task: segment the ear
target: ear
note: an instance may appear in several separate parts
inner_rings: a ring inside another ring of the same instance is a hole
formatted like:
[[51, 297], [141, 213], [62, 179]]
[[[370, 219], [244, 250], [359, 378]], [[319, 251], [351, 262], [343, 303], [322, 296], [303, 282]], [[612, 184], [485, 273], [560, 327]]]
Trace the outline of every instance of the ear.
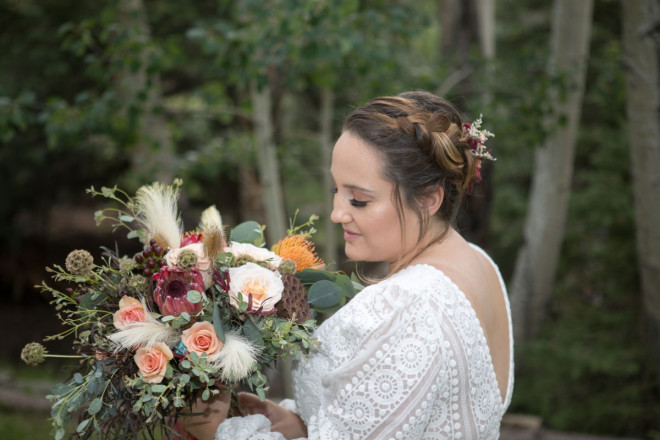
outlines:
[[429, 192], [425, 199], [424, 204], [426, 210], [429, 218], [430, 218], [436, 214], [442, 205], [444, 198], [444, 190], [441, 185], [436, 187], [436, 188]]

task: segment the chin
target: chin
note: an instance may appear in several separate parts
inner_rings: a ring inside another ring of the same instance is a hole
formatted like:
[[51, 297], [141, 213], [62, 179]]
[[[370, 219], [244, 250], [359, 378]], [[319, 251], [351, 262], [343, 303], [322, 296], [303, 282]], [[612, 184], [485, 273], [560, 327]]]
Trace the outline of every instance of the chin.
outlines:
[[361, 251], [351, 246], [346, 245], [345, 248], [345, 253], [347, 257], [351, 260], [355, 261], [370, 262], [376, 262], [383, 261], [382, 259], [372, 253]]

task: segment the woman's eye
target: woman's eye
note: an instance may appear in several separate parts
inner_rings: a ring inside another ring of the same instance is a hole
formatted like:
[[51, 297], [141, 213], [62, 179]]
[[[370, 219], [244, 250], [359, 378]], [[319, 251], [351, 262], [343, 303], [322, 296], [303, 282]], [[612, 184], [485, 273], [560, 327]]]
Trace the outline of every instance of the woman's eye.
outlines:
[[338, 193], [338, 188], [336, 187], [331, 187], [330, 189], [330, 193], [333, 194], [333, 195]]
[[367, 202], [365, 201], [361, 201], [354, 199], [350, 199], [350, 202], [352, 206], [357, 207], [363, 207], [367, 206]]

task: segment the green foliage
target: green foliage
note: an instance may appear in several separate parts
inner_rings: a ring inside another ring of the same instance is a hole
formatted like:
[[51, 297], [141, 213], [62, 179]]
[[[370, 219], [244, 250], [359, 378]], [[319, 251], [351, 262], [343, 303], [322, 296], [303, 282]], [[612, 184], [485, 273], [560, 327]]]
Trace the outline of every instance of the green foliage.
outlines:
[[[597, 2], [586, 88], [581, 121], [565, 239], [562, 249], [555, 291], [550, 304], [549, 317], [537, 339], [525, 346], [517, 345], [519, 362], [517, 366], [515, 391], [511, 411], [540, 414], [547, 428], [626, 436], [649, 437], [657, 429], [660, 412], [658, 380], [654, 375], [641, 318], [642, 312], [634, 236], [634, 224], [629, 156], [625, 120], [625, 89], [622, 69], [611, 69], [622, 57], [618, 22], [611, 19], [620, 16], [618, 4]], [[541, 143], [546, 132], [539, 124], [548, 112], [544, 98], [553, 88], [569, 86], [563, 80], [544, 75], [539, 63], [518, 64], [513, 61], [506, 72], [513, 82], [517, 75], [535, 75], [536, 81], [509, 100], [519, 117], [498, 124], [497, 152], [507, 161], [498, 161], [496, 169], [497, 194], [492, 226], [498, 238], [494, 246], [502, 257], [495, 260], [514, 262], [509, 256], [522, 238], [520, 219], [525, 210], [526, 194], [533, 148]], [[518, 42], [547, 32], [515, 34], [513, 26], [507, 28], [512, 34], [505, 41]], [[521, 51], [537, 51], [538, 44], [527, 44]], [[510, 273], [513, 267], [505, 264], [505, 269]]]

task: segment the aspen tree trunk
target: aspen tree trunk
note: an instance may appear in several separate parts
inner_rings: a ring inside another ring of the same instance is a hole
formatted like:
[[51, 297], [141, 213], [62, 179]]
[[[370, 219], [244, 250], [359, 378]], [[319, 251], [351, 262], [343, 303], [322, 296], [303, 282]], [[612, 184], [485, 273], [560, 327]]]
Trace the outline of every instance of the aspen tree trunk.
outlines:
[[333, 195], [329, 192], [332, 185], [332, 178], [330, 172], [332, 150], [333, 148], [333, 133], [332, 129], [333, 125], [334, 91], [329, 87], [323, 87], [321, 91], [320, 132], [321, 164], [325, 187], [324, 198], [324, 226], [326, 245], [325, 257], [327, 262], [335, 262], [338, 266], [337, 237], [337, 227], [331, 220], [330, 216], [333, 208]]
[[[550, 127], [554, 129], [543, 145], [536, 149], [532, 186], [524, 233], [524, 242], [518, 253], [510, 292], [514, 333], [514, 337], [520, 342], [525, 342], [535, 335], [545, 315], [546, 307], [553, 290], [557, 265], [564, 232], [573, 171], [574, 154], [582, 101], [588, 56], [593, 4], [593, 0], [555, 0], [554, 5], [550, 64], [550, 68], [556, 72], [569, 75], [572, 80], [567, 89], [565, 99], [553, 98], [554, 112]], [[566, 124], [560, 124], [560, 118], [566, 118]]]
[[140, 68], [135, 71], [128, 65], [119, 76], [117, 85], [120, 95], [126, 103], [138, 105], [139, 100], [138, 95], [144, 92], [146, 97], [143, 104], [143, 112], [138, 131], [138, 142], [132, 154], [132, 168], [137, 176], [145, 176], [167, 183], [171, 182], [174, 176], [174, 149], [171, 132], [164, 117], [160, 114], [156, 113], [155, 109], [161, 101], [160, 79], [154, 73], [150, 78], [146, 71], [148, 54], [146, 43], [150, 40], [151, 36], [143, 0], [120, 0], [118, 7], [119, 14], [118, 18], [120, 27], [134, 40], [144, 44], [137, 55], [140, 60]]
[[629, 135], [632, 169], [635, 211], [637, 252], [640, 270], [643, 301], [649, 335], [658, 381], [660, 381], [660, 122], [660, 76], [659, 72], [660, 48], [658, 41], [657, 19], [660, 15], [660, 2], [656, 0], [626, 0], [622, 2], [623, 12], [623, 39], [626, 70], [627, 100], [627, 114], [629, 122]]
[[253, 108], [253, 120], [255, 124], [255, 143], [260, 179], [263, 187], [262, 198], [267, 221], [266, 235], [268, 242], [272, 245], [285, 236], [287, 227], [285, 220], [283, 191], [280, 178], [279, 165], [274, 137], [274, 128], [272, 118], [272, 107], [270, 87], [265, 85], [261, 90], [257, 88], [256, 84], [252, 84], [250, 90]]

